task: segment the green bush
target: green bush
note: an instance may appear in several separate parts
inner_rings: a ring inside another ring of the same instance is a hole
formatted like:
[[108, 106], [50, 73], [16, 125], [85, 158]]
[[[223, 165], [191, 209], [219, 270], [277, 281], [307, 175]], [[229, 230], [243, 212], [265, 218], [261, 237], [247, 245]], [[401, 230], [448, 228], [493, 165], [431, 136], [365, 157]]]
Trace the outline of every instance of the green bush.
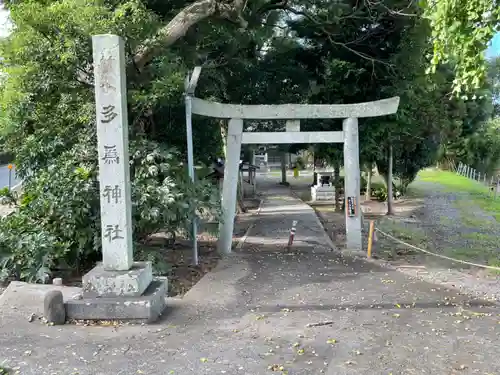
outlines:
[[[54, 268], [85, 269], [92, 266], [96, 259], [100, 259], [101, 239], [99, 192], [95, 159], [85, 162], [85, 157], [94, 155], [81, 149], [74, 149], [64, 153], [45, 169], [37, 172], [36, 176], [27, 179], [24, 193], [17, 202], [19, 210], [0, 220], [0, 277], [43, 282]], [[136, 242], [144, 242], [151, 234], [165, 230], [169, 232], [186, 231], [190, 224], [193, 211], [200, 217], [208, 213], [220, 217], [219, 195], [212, 185], [203, 181], [194, 184], [187, 178], [187, 174], [175, 151], [162, 148], [156, 143], [148, 141], [139, 141], [131, 143], [131, 174], [132, 178], [133, 236]]]
[[384, 186], [385, 187], [380, 187], [373, 190], [372, 193], [372, 197], [380, 201], [386, 201], [388, 196], [386, 187]]
[[[386, 201], [388, 196], [388, 194], [386, 186], [381, 184], [376, 184], [378, 185], [373, 186], [372, 193], [372, 197], [380, 201]], [[401, 189], [400, 187], [393, 183], [393, 198], [398, 198], [402, 196]]]

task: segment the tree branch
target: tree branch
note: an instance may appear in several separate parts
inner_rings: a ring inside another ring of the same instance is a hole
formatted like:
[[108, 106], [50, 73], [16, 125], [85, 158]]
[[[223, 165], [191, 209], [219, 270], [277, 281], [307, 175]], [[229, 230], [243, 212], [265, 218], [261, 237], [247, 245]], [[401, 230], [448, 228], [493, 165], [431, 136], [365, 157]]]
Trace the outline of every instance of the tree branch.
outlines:
[[138, 48], [133, 59], [137, 69], [142, 70], [154, 57], [159, 46], [163, 47], [168, 47], [184, 36], [192, 26], [212, 16], [217, 15], [233, 21], [236, 20], [242, 28], [247, 28], [247, 23], [241, 15], [247, 4], [247, 0], [233, 0], [229, 1], [219, 0], [199, 0], [183, 8], [168, 24], [159, 29], [155, 37], [145, 41], [143, 45]]
[[[299, 11], [294, 9], [288, 6], [285, 10], [292, 13], [296, 15], [300, 15], [305, 17], [316, 25], [333, 45], [337, 45], [345, 49], [358, 56], [371, 62], [373, 67], [375, 63], [380, 63], [387, 66], [391, 66], [391, 64], [381, 60], [372, 57], [362, 52], [356, 50], [346, 45], [353, 42], [344, 43], [340, 42], [334, 40], [331, 33], [326, 29], [322, 22], [311, 15], [305, 12]], [[343, 17], [348, 19], [349, 16]], [[372, 69], [372, 74], [374, 71]]]

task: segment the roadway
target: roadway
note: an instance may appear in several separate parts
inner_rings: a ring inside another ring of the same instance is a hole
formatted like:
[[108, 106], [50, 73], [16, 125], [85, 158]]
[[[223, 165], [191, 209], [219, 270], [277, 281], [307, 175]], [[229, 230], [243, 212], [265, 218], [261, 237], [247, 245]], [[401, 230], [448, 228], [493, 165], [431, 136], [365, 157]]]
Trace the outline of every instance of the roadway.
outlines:
[[[8, 187], [9, 183], [9, 172], [10, 172], [7, 165], [4, 165], [0, 166], [0, 188]], [[16, 177], [15, 166], [12, 170], [11, 181], [11, 188], [12, 188], [19, 184], [20, 180]]]

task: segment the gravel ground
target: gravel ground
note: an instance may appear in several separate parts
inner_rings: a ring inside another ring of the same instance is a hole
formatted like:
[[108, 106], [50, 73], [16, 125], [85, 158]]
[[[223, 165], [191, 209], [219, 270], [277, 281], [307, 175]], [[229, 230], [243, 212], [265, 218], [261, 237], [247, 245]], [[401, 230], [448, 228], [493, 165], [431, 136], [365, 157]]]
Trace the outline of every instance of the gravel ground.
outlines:
[[[381, 229], [396, 234], [403, 240], [425, 249], [457, 259], [482, 264], [496, 265], [500, 257], [500, 243], [498, 239], [500, 232], [500, 224], [490, 215], [474, 204], [466, 193], [452, 193], [444, 190], [440, 184], [428, 182], [416, 181], [413, 186], [418, 193], [425, 196], [424, 203], [414, 214], [414, 220], [387, 219], [378, 224]], [[500, 279], [495, 271], [487, 270], [445, 260], [409, 250], [401, 245], [396, 245], [390, 240], [380, 238], [379, 247], [390, 248], [393, 252], [392, 265], [404, 262], [411, 265], [425, 265], [425, 269], [410, 267], [401, 270], [414, 276], [418, 276], [428, 281], [441, 283], [484, 298], [500, 300]]]
[[[472, 237], [467, 234], [481, 234], [498, 238], [500, 235], [500, 224], [490, 215], [474, 204], [467, 193], [452, 193], [444, 191], [439, 184], [429, 182], [417, 181], [414, 185], [416, 189], [426, 193], [426, 204], [418, 215], [422, 223], [431, 223], [424, 226], [431, 236], [431, 240], [435, 248], [443, 250], [450, 246], [457, 248], [472, 248], [475, 244]], [[495, 240], [496, 247], [493, 251], [498, 257], [499, 248]], [[487, 251], [485, 255], [491, 255]], [[483, 261], [488, 261], [488, 259], [483, 259]]]

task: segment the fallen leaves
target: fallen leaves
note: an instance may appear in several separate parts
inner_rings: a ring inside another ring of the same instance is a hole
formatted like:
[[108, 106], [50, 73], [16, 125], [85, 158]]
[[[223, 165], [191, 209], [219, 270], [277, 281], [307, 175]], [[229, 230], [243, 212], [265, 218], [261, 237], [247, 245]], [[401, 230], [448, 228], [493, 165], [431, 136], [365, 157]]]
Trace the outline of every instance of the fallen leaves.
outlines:
[[281, 372], [285, 371], [284, 366], [282, 365], [277, 364], [273, 364], [269, 366], [268, 365], [268, 370], [275, 372], [281, 371]]
[[337, 340], [335, 339], [328, 339], [327, 342], [327, 344], [336, 344], [337, 342]]

